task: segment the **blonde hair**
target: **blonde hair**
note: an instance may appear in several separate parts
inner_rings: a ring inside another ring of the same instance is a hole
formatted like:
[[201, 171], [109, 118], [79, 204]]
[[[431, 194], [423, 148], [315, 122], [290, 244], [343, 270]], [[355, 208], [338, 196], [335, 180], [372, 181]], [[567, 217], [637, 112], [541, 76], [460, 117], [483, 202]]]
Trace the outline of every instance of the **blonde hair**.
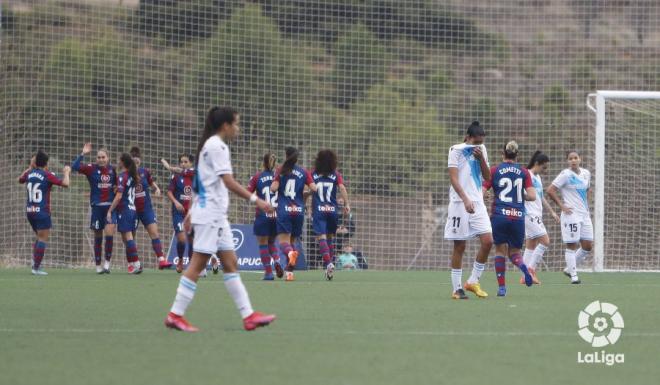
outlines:
[[505, 145], [504, 150], [504, 154], [506, 159], [515, 159], [517, 156], [518, 152], [518, 148], [519, 148], [517, 143], [515, 140], [511, 140]]

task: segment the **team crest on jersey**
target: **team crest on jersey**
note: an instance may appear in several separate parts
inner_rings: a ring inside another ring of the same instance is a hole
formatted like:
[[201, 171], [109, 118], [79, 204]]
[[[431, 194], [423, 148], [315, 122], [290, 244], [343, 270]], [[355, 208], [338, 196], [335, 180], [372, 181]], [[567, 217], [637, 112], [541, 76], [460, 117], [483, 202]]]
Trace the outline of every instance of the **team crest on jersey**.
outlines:
[[[104, 175], [101, 175], [101, 181], [105, 183], [111, 182], [110, 181], [111, 179], [110, 175], [106, 174], [102, 174]], [[100, 171], [99, 172], [100, 174]]]
[[190, 186], [185, 186], [183, 191], [185, 195], [190, 196], [192, 195], [192, 187]]

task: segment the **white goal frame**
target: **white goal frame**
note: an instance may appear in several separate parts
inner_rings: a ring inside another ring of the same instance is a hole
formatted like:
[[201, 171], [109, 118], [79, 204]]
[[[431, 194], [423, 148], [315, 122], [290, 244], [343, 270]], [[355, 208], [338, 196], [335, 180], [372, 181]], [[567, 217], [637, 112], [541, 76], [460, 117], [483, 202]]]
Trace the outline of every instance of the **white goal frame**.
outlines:
[[[660, 92], [648, 91], [599, 90], [595, 93], [590, 93], [587, 98], [586, 104], [588, 108], [594, 112], [596, 117], [595, 130], [595, 177], [594, 200], [595, 209], [594, 228], [594, 264], [593, 268], [595, 272], [600, 272], [604, 271], [604, 224], [605, 202], [604, 194], [605, 184], [605, 146], [606, 124], [606, 104], [607, 100], [625, 99], [628, 100], [660, 100]], [[595, 107], [592, 101], [595, 101]]]

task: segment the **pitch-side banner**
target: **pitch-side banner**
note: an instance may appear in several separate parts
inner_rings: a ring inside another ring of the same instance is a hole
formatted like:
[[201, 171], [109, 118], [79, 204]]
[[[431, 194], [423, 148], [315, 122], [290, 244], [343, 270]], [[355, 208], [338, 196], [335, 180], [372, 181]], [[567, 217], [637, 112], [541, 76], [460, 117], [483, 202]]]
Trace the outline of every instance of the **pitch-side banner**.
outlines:
[[[264, 270], [260, 258], [257, 240], [252, 231], [252, 225], [238, 224], [231, 226], [234, 245], [238, 259], [239, 270]], [[305, 257], [301, 242], [299, 239], [296, 243], [296, 248], [299, 252], [299, 256], [296, 265], [296, 270], [306, 270], [307, 266]], [[176, 251], [176, 235], [174, 234], [171, 239], [168, 252], [168, 260], [175, 265], [178, 261], [178, 257]], [[188, 265], [188, 252], [187, 247], [184, 253], [184, 266]], [[286, 264], [286, 259], [282, 259], [282, 264]]]

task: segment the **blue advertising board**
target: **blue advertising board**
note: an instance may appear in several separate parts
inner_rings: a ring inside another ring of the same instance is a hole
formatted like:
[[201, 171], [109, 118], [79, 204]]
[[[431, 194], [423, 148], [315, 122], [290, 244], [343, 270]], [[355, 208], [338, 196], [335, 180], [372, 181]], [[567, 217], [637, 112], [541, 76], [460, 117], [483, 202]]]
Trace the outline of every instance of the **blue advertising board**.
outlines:
[[[238, 261], [239, 270], [251, 270], [262, 271], [263, 267], [260, 258], [257, 239], [252, 230], [252, 225], [240, 224], [231, 225], [233, 239]], [[296, 270], [307, 270], [307, 265], [302, 244], [298, 239], [295, 246], [299, 254], [296, 265]], [[176, 254], [176, 235], [174, 234], [171, 239], [167, 255], [168, 260], [175, 266], [178, 261], [178, 257]], [[188, 252], [187, 245], [184, 254], [184, 266], [188, 265]], [[287, 262], [283, 258], [282, 263]]]

